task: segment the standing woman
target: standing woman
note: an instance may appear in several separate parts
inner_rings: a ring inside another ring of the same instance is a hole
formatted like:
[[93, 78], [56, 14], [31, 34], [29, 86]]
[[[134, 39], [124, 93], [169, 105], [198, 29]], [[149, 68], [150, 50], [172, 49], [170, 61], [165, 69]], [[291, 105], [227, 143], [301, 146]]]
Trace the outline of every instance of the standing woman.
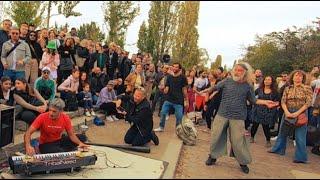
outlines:
[[306, 143], [307, 127], [307, 123], [299, 127], [295, 126], [292, 119], [297, 119], [298, 116], [304, 113], [308, 113], [306, 111], [311, 104], [312, 100], [312, 90], [310, 86], [305, 85], [306, 79], [306, 73], [301, 70], [295, 70], [290, 74], [289, 81], [290, 85], [285, 88], [281, 101], [281, 105], [283, 109], [284, 113], [282, 121], [280, 126], [280, 130], [275, 144], [269, 152], [278, 154], [283, 155], [285, 154], [287, 139], [288, 135], [290, 135], [294, 130], [296, 142], [295, 152], [294, 163], [307, 163], [307, 150]]
[[101, 43], [96, 43], [95, 47], [96, 51], [95, 55], [96, 57], [95, 56], [96, 61], [96, 65], [93, 67], [98, 67], [105, 73], [107, 73], [106, 67], [107, 59], [107, 54], [105, 54], [103, 49]]
[[46, 47], [46, 51], [43, 53], [41, 63], [40, 61], [39, 69], [43, 69], [44, 67], [48, 67], [50, 70], [50, 78], [54, 80], [56, 80], [58, 76], [57, 74], [57, 70], [60, 63], [60, 57], [58, 53], [57, 54], [56, 43], [53, 41], [49, 41], [48, 45]]
[[19, 78], [15, 80], [14, 100], [15, 100], [17, 104], [22, 106], [22, 111], [18, 113], [16, 119], [20, 119], [30, 125], [32, 124], [32, 123], [36, 118], [39, 114], [45, 112], [47, 109], [47, 104], [45, 100], [35, 88], [34, 91], [34, 97], [31, 93], [31, 90], [28, 85], [27, 81], [23, 78]]
[[155, 66], [154, 64], [150, 64], [148, 70], [147, 69], [145, 74], [146, 78], [146, 88], [145, 86], [146, 97], [149, 102], [150, 98], [152, 91], [153, 83], [155, 79], [156, 73]]
[[61, 44], [59, 39], [57, 38], [57, 34], [55, 30], [53, 29], [52, 28], [49, 32], [48, 39], [50, 41], [54, 41], [56, 44], [57, 48], [59, 48]]
[[74, 54], [75, 56], [75, 51], [73, 47], [73, 38], [67, 38], [64, 44], [58, 48], [58, 51], [60, 55], [60, 64], [58, 68], [58, 72], [57, 83], [59, 85], [65, 80], [72, 74], [72, 70], [75, 64], [76, 64]]
[[[254, 143], [254, 137], [260, 124], [262, 125], [264, 133], [266, 140], [266, 147], [270, 148], [271, 147], [270, 138], [270, 126], [271, 128], [274, 124], [277, 117], [277, 108], [275, 107], [270, 109], [265, 106], [261, 105], [255, 105], [253, 108], [253, 125], [251, 129], [251, 143]], [[255, 91], [255, 95], [256, 95], [258, 99], [269, 100], [276, 102], [279, 102], [280, 98], [278, 93], [277, 90], [276, 82], [274, 78], [270, 76], [266, 76], [261, 82], [260, 87]]]
[[[30, 82], [32, 86], [39, 75], [39, 64], [41, 60], [43, 53], [43, 51], [40, 45], [37, 41], [37, 35], [35, 31], [30, 31], [27, 37], [26, 41], [28, 44], [30, 48], [31, 54], [31, 59], [28, 64], [26, 64], [25, 68], [25, 72], [26, 80]], [[29, 80], [30, 77], [30, 81]]]
[[187, 77], [186, 75], [188, 85], [187, 88], [187, 92], [188, 96], [189, 104], [187, 111], [187, 113], [195, 111], [194, 105], [195, 103], [195, 93], [193, 88], [194, 86], [196, 72], [193, 69], [189, 71], [189, 75]]

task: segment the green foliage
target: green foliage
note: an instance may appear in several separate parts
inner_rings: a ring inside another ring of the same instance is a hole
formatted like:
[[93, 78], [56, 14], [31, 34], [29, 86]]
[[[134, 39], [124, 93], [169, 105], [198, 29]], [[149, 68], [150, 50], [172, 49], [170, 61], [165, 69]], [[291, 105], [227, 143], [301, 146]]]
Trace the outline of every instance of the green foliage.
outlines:
[[136, 7], [133, 1], [106, 1], [102, 6], [102, 7], [104, 11], [104, 20], [108, 27], [109, 31], [107, 39], [108, 42], [115, 42], [115, 43], [123, 48], [125, 43], [126, 35], [127, 30], [129, 25], [133, 22], [134, 18], [139, 14], [140, 8], [139, 3]]
[[102, 42], [105, 38], [105, 34], [101, 32], [101, 31], [99, 27], [95, 22], [91, 22], [91, 23], [82, 24], [79, 29], [78, 31], [78, 35], [80, 39], [84, 39], [87, 38], [91, 39], [96, 42]]
[[221, 63], [222, 65], [222, 56], [221, 55], [217, 55], [216, 60], [215, 61], [211, 63], [211, 67], [212, 71], [214, 69], [216, 69], [222, 66]]
[[289, 72], [295, 69], [301, 69], [305, 71], [310, 71], [314, 65], [319, 64], [320, 55], [319, 51], [320, 47], [320, 36], [319, 27], [316, 31], [314, 27], [308, 26], [304, 28], [298, 28], [294, 26], [293, 30], [287, 29], [283, 31], [279, 32], [272, 32], [261, 37], [257, 36], [255, 44], [246, 48], [246, 54], [242, 60], [250, 63], [255, 69], [259, 68], [265, 73], [275, 76], [281, 74], [281, 72], [285, 71]]
[[83, 15], [79, 12], [76, 12], [72, 10], [77, 6], [75, 5], [77, 5], [81, 2], [79, 1], [56, 1], [58, 5], [58, 10], [59, 14], [62, 14], [67, 18], [71, 16], [75, 16], [75, 17]]
[[180, 62], [186, 69], [190, 68], [194, 65], [200, 64], [200, 55], [198, 45], [198, 40], [199, 36], [197, 28], [198, 23], [199, 9], [200, 1], [185, 1], [181, 6], [179, 13], [177, 34], [175, 36], [175, 45], [173, 51], [173, 60], [176, 62]]
[[39, 1], [10, 1], [9, 6], [10, 6], [6, 11], [6, 12], [17, 25], [18, 26], [20, 26], [21, 23], [25, 22], [33, 24], [37, 27], [40, 25], [41, 25], [43, 18], [42, 16], [45, 10], [43, 6], [41, 6], [41, 2]]
[[[79, 1], [47, 1], [45, 5], [45, 6], [47, 10], [47, 28], [49, 28], [50, 19], [52, 16], [62, 14], [63, 15], [67, 18], [71, 16], [81, 16], [82, 14], [78, 12], [73, 11], [73, 9], [81, 2]], [[51, 12], [53, 5], [58, 6], [58, 14], [54, 14], [52, 15]]]
[[144, 20], [140, 27], [139, 31], [138, 38], [137, 46], [141, 52], [148, 52], [148, 30], [145, 22]]
[[179, 9], [180, 5], [180, 2], [174, 1], [151, 1], [151, 7], [149, 11], [149, 15], [147, 31], [147, 36], [145, 41], [147, 44], [145, 45], [146, 49], [145, 51], [151, 53], [153, 57], [154, 62], [158, 61], [167, 50], [170, 54], [174, 41], [174, 37], [176, 33], [178, 14]]

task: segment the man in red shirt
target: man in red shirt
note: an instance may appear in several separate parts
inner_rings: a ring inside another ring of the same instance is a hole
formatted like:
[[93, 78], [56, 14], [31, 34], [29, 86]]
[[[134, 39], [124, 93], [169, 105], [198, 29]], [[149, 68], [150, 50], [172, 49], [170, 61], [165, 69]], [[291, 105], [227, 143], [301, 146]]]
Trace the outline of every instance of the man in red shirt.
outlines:
[[[69, 116], [62, 112], [65, 105], [64, 101], [59, 98], [55, 98], [50, 102], [49, 107], [49, 112], [43, 113], [38, 116], [26, 132], [24, 136], [25, 147], [26, 149], [26, 154], [31, 155], [35, 154], [35, 149], [30, 145], [31, 136], [36, 130], [40, 129], [40, 136], [39, 149], [41, 154], [51, 153], [64, 152], [76, 150], [76, 147], [82, 148], [86, 148], [89, 146], [80, 141], [79, 138], [85, 141], [85, 137], [79, 137], [74, 133]], [[61, 137], [64, 130], [66, 130], [68, 136]]]

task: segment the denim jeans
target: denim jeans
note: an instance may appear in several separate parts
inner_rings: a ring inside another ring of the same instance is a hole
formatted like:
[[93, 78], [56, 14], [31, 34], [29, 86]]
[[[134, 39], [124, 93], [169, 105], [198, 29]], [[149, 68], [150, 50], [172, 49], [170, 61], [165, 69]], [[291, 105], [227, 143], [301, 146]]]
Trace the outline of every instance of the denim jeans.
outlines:
[[170, 108], [174, 108], [175, 109], [176, 125], [177, 126], [181, 123], [183, 116], [183, 105], [179, 104], [175, 104], [168, 101], [165, 101], [162, 107], [160, 120], [160, 127], [164, 128], [165, 126], [166, 116], [170, 115], [169, 114], [169, 112]]
[[295, 134], [296, 145], [295, 150], [295, 155], [294, 159], [298, 161], [306, 162], [307, 160], [307, 152], [306, 141], [307, 129], [307, 125], [306, 125], [299, 127], [289, 127], [284, 123], [284, 119], [283, 118], [280, 127], [280, 131], [277, 138], [275, 145], [273, 146], [271, 151], [278, 154], [283, 155], [285, 154], [287, 140], [287, 136], [291, 133], [289, 132], [294, 130]]
[[84, 109], [88, 110], [92, 109], [93, 105], [92, 104], [92, 100], [84, 100]]
[[3, 76], [7, 76], [10, 77], [11, 81], [14, 83], [17, 78], [25, 78], [25, 71], [21, 71], [9, 70], [4, 70], [3, 72]]

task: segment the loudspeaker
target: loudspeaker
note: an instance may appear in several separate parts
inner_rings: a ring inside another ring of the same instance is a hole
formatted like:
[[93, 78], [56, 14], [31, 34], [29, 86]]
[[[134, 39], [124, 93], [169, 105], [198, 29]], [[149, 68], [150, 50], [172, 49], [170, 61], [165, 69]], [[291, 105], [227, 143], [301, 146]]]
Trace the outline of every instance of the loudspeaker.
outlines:
[[15, 112], [15, 108], [13, 107], [0, 104], [0, 148], [5, 146], [9, 144], [14, 142], [14, 136]]

